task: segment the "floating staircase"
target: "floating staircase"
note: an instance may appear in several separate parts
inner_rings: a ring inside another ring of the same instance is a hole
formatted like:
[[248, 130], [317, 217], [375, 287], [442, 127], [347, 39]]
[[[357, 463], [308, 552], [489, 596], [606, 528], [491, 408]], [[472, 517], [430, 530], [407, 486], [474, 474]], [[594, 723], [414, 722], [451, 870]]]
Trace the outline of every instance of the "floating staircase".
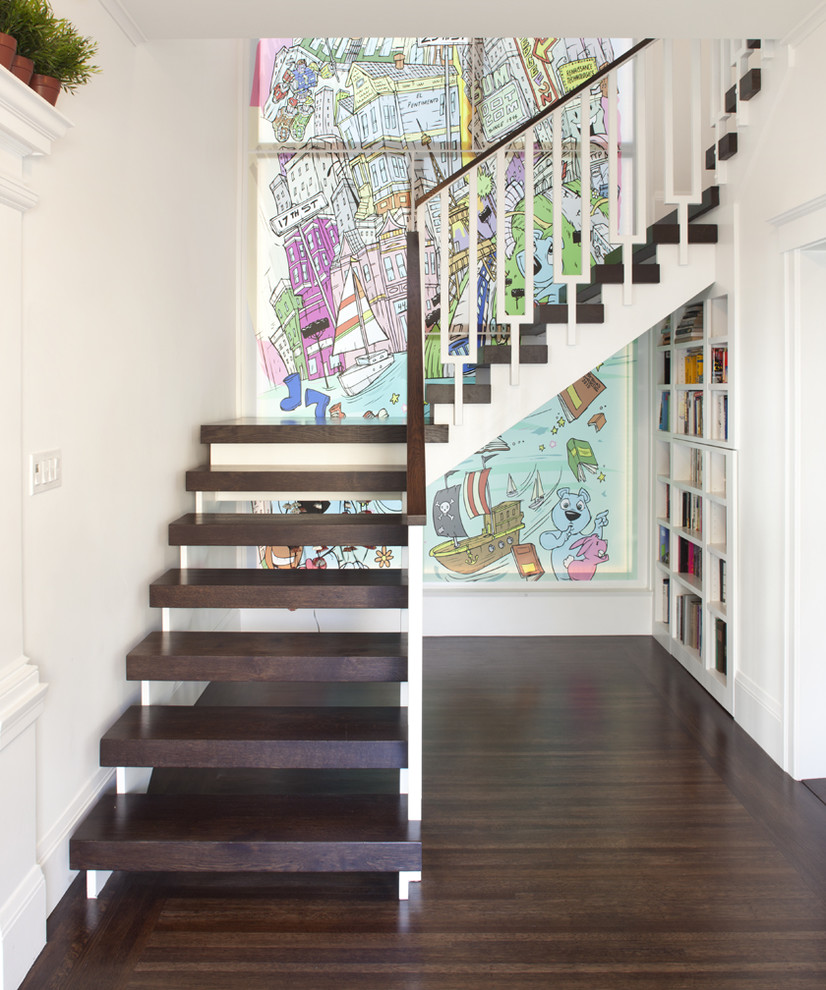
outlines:
[[[104, 795], [75, 832], [70, 844], [70, 867], [89, 871], [89, 892], [99, 889], [99, 874], [112, 870], [309, 872], [366, 871], [398, 874], [400, 897], [421, 871], [421, 524], [425, 521], [423, 447], [430, 441], [426, 480], [432, 481], [477, 449], [479, 436], [494, 437], [714, 282], [716, 226], [697, 222], [720, 203], [717, 185], [671, 199], [678, 207], [634, 236], [618, 237], [621, 246], [583, 276], [569, 278], [559, 304], [533, 304], [532, 286], [525, 299], [534, 322], [509, 317], [510, 339], [495, 343], [473, 340], [469, 357], [452, 357], [457, 382], [423, 389], [417, 329], [434, 322], [421, 312], [419, 235], [408, 235], [409, 410], [421, 410], [426, 397], [437, 425], [236, 421], [202, 427], [201, 440], [210, 447], [209, 463], [187, 472], [187, 490], [196, 494], [196, 509], [169, 524], [169, 544], [181, 548], [181, 564], [150, 584], [150, 605], [162, 609], [163, 629], [147, 636], [127, 657], [127, 678], [142, 683], [142, 705], [128, 708], [101, 739], [101, 764], [118, 768], [118, 793]], [[310, 546], [407, 546], [412, 567], [349, 570], [187, 567], [188, 547]], [[347, 632], [175, 631], [176, 609], [303, 610], [320, 608], [359, 612], [361, 621]], [[403, 498], [409, 490], [418, 494], [395, 515], [263, 514], [216, 511], [225, 503], [272, 498]], [[704, 155], [719, 180], [721, 163], [738, 150], [733, 113], [760, 90], [760, 70], [748, 69], [735, 93], [726, 96], [715, 143]], [[208, 683], [195, 706], [151, 703], [158, 682]], [[152, 768], [147, 793], [126, 793], [129, 768]], [[394, 630], [370, 628], [376, 610], [401, 616]], [[446, 180], [446, 186], [469, 174], [468, 204], [476, 193], [476, 162]], [[526, 174], [533, 159], [535, 118], [523, 131]], [[477, 233], [471, 231], [467, 270], [478, 257]], [[447, 232], [442, 230], [443, 271], [450, 271]], [[477, 381], [463, 381], [463, 363], [477, 365]], [[583, 87], [581, 120], [588, 120], [588, 83]], [[540, 116], [555, 114], [558, 132], [562, 107], [555, 104]], [[415, 485], [407, 448], [417, 451]], [[502, 156], [496, 172], [505, 175], [502, 147], [485, 153]], [[448, 217], [447, 191], [439, 189], [443, 215]], [[441, 312], [449, 312], [448, 300], [443, 278]], [[474, 417], [470, 426], [460, 415], [465, 404]], [[526, 244], [533, 220], [525, 213]], [[616, 91], [615, 67], [606, 90]], [[441, 340], [445, 360], [450, 326]], [[420, 204], [416, 227], [425, 230]]]
[[[127, 679], [143, 682], [145, 701], [155, 682], [210, 682], [195, 705], [147, 704], [129, 707], [100, 740], [101, 766], [154, 769], [147, 793], [114, 793], [103, 796], [74, 834], [70, 846], [70, 867], [92, 871], [90, 890], [96, 889], [95, 873], [113, 870], [315, 872], [369, 871], [398, 873], [401, 897], [421, 872], [420, 766], [412, 767], [408, 749], [409, 640], [406, 631], [289, 632], [245, 631], [193, 632], [168, 629], [152, 633], [127, 656]], [[388, 458], [388, 466], [334, 467], [335, 460], [354, 458], [364, 442], [391, 449], [405, 440], [406, 427], [355, 424], [336, 428], [235, 422], [203, 428], [202, 438], [211, 445], [211, 463], [187, 473], [187, 487], [202, 504], [204, 492], [240, 502], [265, 491], [275, 498], [352, 496], [353, 491], [403, 498], [407, 469]], [[169, 627], [176, 609], [365, 609], [364, 629], [369, 629], [371, 610], [398, 610], [402, 617], [410, 605], [407, 572], [398, 555], [392, 566], [369, 570], [224, 568], [170, 569], [150, 585], [150, 604], [163, 610]], [[407, 547], [409, 521], [401, 514], [264, 514], [198, 510], [169, 524], [169, 545], [188, 547], [329, 546]], [[326, 468], [229, 465], [233, 461], [257, 461], [275, 445], [284, 452], [309, 441]]]

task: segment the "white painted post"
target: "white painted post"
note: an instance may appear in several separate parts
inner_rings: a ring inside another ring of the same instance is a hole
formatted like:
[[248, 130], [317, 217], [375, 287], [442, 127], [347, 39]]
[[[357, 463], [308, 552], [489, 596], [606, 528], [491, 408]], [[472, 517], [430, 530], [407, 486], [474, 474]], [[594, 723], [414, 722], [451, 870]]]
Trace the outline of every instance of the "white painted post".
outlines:
[[424, 526], [410, 526], [408, 532], [408, 551], [409, 555], [408, 578], [408, 678], [407, 682], [408, 720], [408, 816], [410, 820], [422, 820], [422, 743], [423, 675], [422, 639], [423, 633], [423, 588]]

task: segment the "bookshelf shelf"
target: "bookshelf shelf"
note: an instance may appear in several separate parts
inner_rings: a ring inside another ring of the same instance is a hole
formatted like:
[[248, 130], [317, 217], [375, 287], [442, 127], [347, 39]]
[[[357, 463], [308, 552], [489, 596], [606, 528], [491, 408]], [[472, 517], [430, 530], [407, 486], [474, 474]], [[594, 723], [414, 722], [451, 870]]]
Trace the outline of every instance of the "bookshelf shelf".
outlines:
[[652, 515], [655, 549], [652, 633], [728, 711], [732, 711], [736, 640], [731, 583], [735, 559], [736, 458], [734, 424], [729, 405], [732, 395], [734, 342], [728, 327], [728, 305], [725, 297], [698, 297], [652, 330], [654, 495]]

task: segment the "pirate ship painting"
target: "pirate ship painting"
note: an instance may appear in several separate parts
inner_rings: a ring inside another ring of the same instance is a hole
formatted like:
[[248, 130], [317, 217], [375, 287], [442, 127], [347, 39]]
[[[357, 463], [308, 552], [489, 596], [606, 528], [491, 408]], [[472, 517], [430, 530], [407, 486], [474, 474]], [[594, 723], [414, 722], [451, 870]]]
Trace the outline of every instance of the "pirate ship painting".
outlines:
[[[451, 571], [465, 575], [475, 573], [511, 553], [512, 548], [519, 543], [520, 533], [524, 526], [520, 500], [508, 500], [491, 507], [488, 481], [490, 468], [466, 473], [462, 483], [443, 487], [435, 493], [432, 510], [434, 527], [437, 535], [448, 538], [430, 550], [430, 555]], [[482, 532], [468, 536], [460, 511], [460, 503], [469, 519], [483, 518]]]
[[349, 396], [357, 395], [387, 370], [394, 362], [394, 354], [384, 351], [375, 350], [375, 345], [389, 339], [375, 317], [359, 279], [352, 267], [347, 275], [338, 312], [336, 329], [332, 353], [338, 356], [358, 349], [366, 352], [357, 356], [353, 365], [340, 373], [338, 377], [342, 390]]

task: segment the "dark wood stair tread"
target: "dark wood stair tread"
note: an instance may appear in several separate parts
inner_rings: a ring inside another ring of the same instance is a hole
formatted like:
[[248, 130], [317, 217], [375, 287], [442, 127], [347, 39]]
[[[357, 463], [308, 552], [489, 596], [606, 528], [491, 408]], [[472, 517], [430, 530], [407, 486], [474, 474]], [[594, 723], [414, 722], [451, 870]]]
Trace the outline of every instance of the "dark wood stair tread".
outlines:
[[[499, 344], [497, 345], [485, 345], [479, 348], [479, 366], [497, 364], [511, 364], [511, 344]], [[541, 344], [520, 345], [519, 354], [519, 363], [524, 365], [531, 364], [546, 364], [548, 357], [548, 346]]]
[[178, 767], [344, 767], [399, 768], [407, 765], [406, 710], [401, 708], [290, 707], [286, 708], [231, 706], [213, 707], [197, 706], [130, 706], [105, 734], [100, 742], [100, 761], [102, 766]]
[[[406, 443], [407, 427], [405, 421], [389, 419], [376, 422], [345, 420], [329, 420], [322, 423], [307, 421], [284, 419], [246, 418], [220, 423], [201, 425], [201, 443], [366, 443]], [[425, 426], [425, 437], [428, 442], [448, 442], [448, 427], [430, 424]]]
[[[707, 224], [691, 223], [687, 225], [688, 243], [718, 243], [718, 227], [714, 224]], [[659, 223], [652, 226], [651, 233], [655, 244], [678, 244], [680, 235], [679, 223]]]
[[70, 867], [74, 869], [290, 872], [369, 871], [405, 871], [421, 869], [420, 822], [408, 822], [405, 797], [386, 795], [343, 796], [237, 795], [228, 800], [224, 795], [110, 794], [101, 798], [76, 830], [70, 842]]
[[739, 95], [741, 100], [746, 101], [750, 100], [761, 91], [761, 70], [758, 66], [748, 70], [741, 78], [739, 84]]
[[406, 490], [406, 469], [402, 467], [319, 467], [295, 466], [274, 468], [265, 466], [216, 466], [204, 465], [186, 472], [186, 491], [294, 492], [315, 491], [319, 493], [340, 492], [348, 493], [357, 492], [402, 492]]
[[[593, 266], [593, 279], [600, 284], [619, 284], [623, 282], [624, 276], [624, 264], [601, 264]], [[632, 268], [632, 282], [636, 284], [657, 284], [660, 279], [660, 268], [658, 264], [651, 264], [633, 263]]]
[[[558, 304], [541, 304], [537, 308], [538, 319], [547, 324], [568, 324], [568, 308], [565, 303]], [[605, 319], [603, 303], [587, 303], [578, 305], [576, 311], [577, 324], [603, 324]]]
[[188, 513], [169, 524], [169, 545], [207, 546], [306, 545], [339, 546], [406, 545], [408, 540], [407, 529], [400, 514], [362, 513]]
[[127, 655], [127, 678], [132, 680], [281, 681], [404, 681], [407, 676], [407, 636], [402, 633], [291, 633], [269, 632], [167, 632], [155, 631], [146, 638]]
[[[444, 404], [454, 403], [455, 389], [453, 384], [428, 384], [425, 389], [426, 402]], [[491, 390], [490, 385], [476, 384], [463, 384], [463, 402], [470, 404], [489, 404], [491, 400]]]
[[150, 605], [154, 607], [190, 607], [241, 608], [278, 607], [301, 608], [405, 608], [407, 603], [407, 572], [395, 569], [298, 569], [282, 570], [213, 568], [209, 569], [171, 569], [150, 585]]

